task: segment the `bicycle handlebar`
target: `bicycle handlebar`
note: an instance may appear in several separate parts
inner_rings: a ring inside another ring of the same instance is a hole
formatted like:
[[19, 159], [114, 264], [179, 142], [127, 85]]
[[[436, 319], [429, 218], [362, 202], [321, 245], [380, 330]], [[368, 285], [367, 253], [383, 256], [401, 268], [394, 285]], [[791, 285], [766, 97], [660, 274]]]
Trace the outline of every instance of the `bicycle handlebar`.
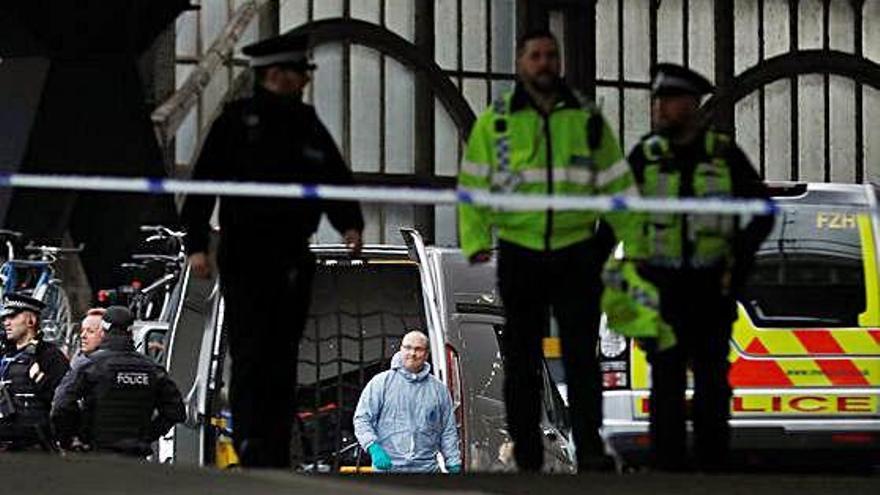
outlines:
[[5, 261], [3, 264], [8, 264], [13, 266], [28, 267], [44, 267], [52, 265], [56, 261], [53, 256], [53, 259], [49, 260], [28, 260], [14, 259]]
[[132, 254], [131, 257], [133, 260], [142, 261], [152, 261], [175, 262], [183, 262], [183, 257], [179, 255], [151, 254]]
[[22, 233], [17, 231], [5, 229], [0, 229], [0, 237], [9, 237], [17, 239], [22, 237], [23, 235]]
[[[185, 232], [179, 231], [174, 231], [164, 226], [160, 225], [140, 225], [140, 232], [152, 232], [162, 236], [176, 238], [182, 238], [185, 236]], [[147, 239], [148, 241], [153, 237]]]
[[38, 245], [28, 244], [24, 249], [30, 252], [38, 252], [45, 255], [53, 255], [69, 253], [81, 253], [84, 249], [85, 245], [82, 243], [75, 247], [65, 247], [42, 245]]
[[148, 295], [172, 281], [173, 281], [177, 278], [177, 274], [167, 274], [145, 287], [140, 289], [140, 293], [144, 295]]
[[124, 262], [126, 263], [124, 263], [119, 264], [120, 268], [127, 269], [133, 269], [131, 270], [140, 269], [146, 269], [147, 265], [139, 263]]

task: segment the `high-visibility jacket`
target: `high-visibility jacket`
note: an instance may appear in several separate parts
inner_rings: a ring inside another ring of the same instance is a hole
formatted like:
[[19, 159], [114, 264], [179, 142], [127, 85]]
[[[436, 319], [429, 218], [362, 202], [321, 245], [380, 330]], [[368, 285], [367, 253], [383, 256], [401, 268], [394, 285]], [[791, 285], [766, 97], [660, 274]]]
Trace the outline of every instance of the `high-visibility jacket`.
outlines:
[[657, 351], [667, 349], [675, 345], [675, 334], [671, 327], [660, 315], [660, 293], [654, 285], [640, 276], [633, 261], [611, 258], [606, 263], [601, 277], [605, 287], [602, 293], [601, 307], [607, 318], [608, 328], [621, 335], [636, 339], [655, 339]]
[[[645, 244], [641, 247], [651, 265], [676, 268], [686, 264], [693, 267], [711, 267], [725, 263], [731, 256], [737, 220], [735, 216], [704, 214], [684, 215], [676, 213], [652, 212], [648, 217]], [[733, 190], [731, 171], [726, 158], [731, 142], [729, 136], [708, 130], [705, 134], [705, 150], [706, 160], [697, 164], [693, 173], [693, 196], [698, 198], [721, 197], [733, 197]], [[676, 159], [666, 138], [658, 135], [652, 135], [642, 141], [642, 152], [646, 162], [644, 166], [644, 177], [641, 187], [642, 195], [648, 197], [679, 197], [682, 179], [680, 167], [675, 166]]]
[[[555, 108], [546, 116], [536, 109], [520, 83], [514, 91], [496, 100], [491, 107], [479, 117], [472, 130], [459, 175], [459, 187], [463, 189], [546, 195], [585, 195], [638, 194], [634, 179], [613, 132], [594, 105], [580, 101], [570, 90], [564, 89]], [[594, 233], [600, 214], [592, 211], [507, 211], [466, 204], [459, 206], [460, 245], [465, 256], [492, 249], [492, 228], [496, 230], [498, 238], [532, 250], [556, 250], [590, 238]], [[630, 222], [628, 215], [606, 215], [620, 238]]]

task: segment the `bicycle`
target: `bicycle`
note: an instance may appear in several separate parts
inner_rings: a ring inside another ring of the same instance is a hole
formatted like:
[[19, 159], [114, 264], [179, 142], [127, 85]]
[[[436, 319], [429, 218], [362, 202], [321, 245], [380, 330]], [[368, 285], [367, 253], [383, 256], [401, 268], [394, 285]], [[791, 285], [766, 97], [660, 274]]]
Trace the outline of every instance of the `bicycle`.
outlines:
[[145, 244], [161, 252], [153, 253], [138, 253], [131, 256], [138, 266], [145, 266], [148, 270], [159, 268], [160, 275], [145, 287], [139, 288], [135, 291], [129, 303], [130, 308], [138, 320], [147, 321], [170, 321], [173, 309], [172, 300], [186, 260], [186, 256], [183, 241], [185, 233], [172, 230], [160, 225], [147, 225], [139, 227], [141, 231], [152, 233], [144, 240]]
[[82, 244], [74, 248], [29, 244], [24, 247], [24, 251], [31, 252], [36, 259], [17, 259], [13, 241], [21, 238], [21, 234], [10, 231], [10, 235], [0, 231], [0, 238], [6, 234], [7, 258], [0, 267], [0, 297], [13, 292], [27, 294], [42, 301], [46, 304], [41, 316], [41, 331], [44, 340], [57, 344], [66, 353], [77, 347], [78, 334], [74, 332], [69, 298], [62, 285], [61, 279], [57, 278], [54, 265], [62, 255], [80, 253], [85, 248]]
[[15, 253], [16, 245], [21, 242], [23, 235], [21, 232], [5, 229], [0, 229], [0, 238], [6, 247], [6, 255], [4, 261], [16, 258], [15, 257]]
[[133, 330], [133, 337], [136, 349], [160, 363], [164, 362], [167, 329], [171, 324], [182, 289], [179, 283], [186, 259], [183, 241], [185, 234], [160, 225], [145, 225], [140, 227], [141, 232], [149, 234], [143, 241], [142, 252], [131, 255], [131, 261], [120, 264], [120, 268], [129, 273], [129, 283], [113, 289], [98, 291], [98, 299], [103, 305], [114, 304], [128, 306], [138, 323]]
[[[99, 302], [125, 305], [130, 309], [138, 321], [170, 321], [174, 291], [181, 274], [186, 258], [183, 242], [184, 233], [175, 231], [160, 225], [143, 225], [139, 230], [152, 234], [144, 240], [145, 248], [159, 252], [131, 254], [131, 261], [119, 265], [124, 270], [130, 272], [131, 283], [112, 289], [98, 291]], [[145, 287], [144, 283], [145, 279], [151, 280]]]

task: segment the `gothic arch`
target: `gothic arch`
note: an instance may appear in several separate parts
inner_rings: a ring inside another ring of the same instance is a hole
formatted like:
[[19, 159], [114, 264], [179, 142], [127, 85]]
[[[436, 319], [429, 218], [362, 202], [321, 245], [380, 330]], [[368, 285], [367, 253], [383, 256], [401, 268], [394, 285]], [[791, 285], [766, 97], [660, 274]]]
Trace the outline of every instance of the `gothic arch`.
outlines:
[[287, 32], [293, 34], [310, 34], [312, 46], [336, 42], [347, 42], [368, 47], [393, 58], [415, 72], [426, 74], [435, 95], [444, 107], [456, 125], [462, 139], [466, 139], [475, 119], [474, 113], [458, 89], [443, 72], [433, 59], [426, 57], [419, 50], [417, 46], [382, 26], [360, 20], [336, 18], [317, 21], [302, 25]]
[[[742, 72], [725, 88], [719, 88], [719, 92], [706, 103], [707, 109], [730, 109], [732, 114], [732, 109], [740, 100], [774, 82], [808, 74], [835, 75], [850, 79], [861, 85], [870, 87], [880, 90], [880, 65], [861, 56], [840, 51], [816, 49], [793, 52], [770, 58]], [[861, 145], [864, 135], [861, 119], [857, 117], [856, 122], [855, 176], [858, 183], [865, 178], [865, 159]], [[801, 171], [797, 154], [792, 154], [791, 179], [797, 180]], [[828, 146], [826, 141], [825, 162], [825, 181], [831, 180], [830, 161]], [[792, 142], [794, 147], [798, 145], [797, 126], [793, 128]], [[796, 119], [797, 107], [793, 111]], [[857, 106], [861, 100], [857, 99]]]
[[880, 91], [880, 65], [865, 58], [845, 52], [830, 50], [806, 50], [773, 57], [743, 72], [734, 79], [731, 97], [733, 102], [738, 101], [759, 88], [777, 80], [807, 74], [830, 74], [850, 78], [861, 84], [868, 85]]

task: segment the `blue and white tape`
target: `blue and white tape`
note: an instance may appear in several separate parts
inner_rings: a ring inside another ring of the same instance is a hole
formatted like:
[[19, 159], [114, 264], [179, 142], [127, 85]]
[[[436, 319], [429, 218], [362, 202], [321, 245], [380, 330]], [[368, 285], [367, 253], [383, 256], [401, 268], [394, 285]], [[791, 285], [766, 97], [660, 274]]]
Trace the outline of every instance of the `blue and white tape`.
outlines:
[[430, 205], [451, 205], [463, 203], [507, 210], [547, 210], [638, 211], [676, 213], [761, 215], [775, 214], [776, 204], [768, 200], [741, 200], [717, 198], [644, 198], [632, 196], [578, 196], [493, 193], [481, 190], [408, 188], [371, 186], [352, 186], [219, 181], [200, 181], [172, 179], [100, 176], [18, 174], [0, 174], [0, 187], [53, 189], [87, 191], [125, 192], [155, 194], [178, 194], [305, 199], [348, 200], [369, 203], [386, 203]]

